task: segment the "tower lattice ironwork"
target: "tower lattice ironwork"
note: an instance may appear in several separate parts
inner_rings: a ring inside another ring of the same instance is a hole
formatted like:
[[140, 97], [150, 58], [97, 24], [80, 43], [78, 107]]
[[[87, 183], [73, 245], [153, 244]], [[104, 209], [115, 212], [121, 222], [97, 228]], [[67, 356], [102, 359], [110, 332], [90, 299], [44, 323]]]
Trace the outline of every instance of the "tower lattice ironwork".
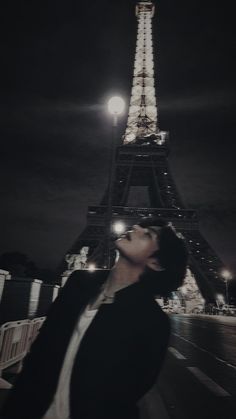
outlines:
[[[108, 202], [108, 190], [112, 192], [112, 222], [117, 220], [124, 221], [127, 227], [132, 226], [140, 217], [153, 215], [169, 220], [185, 238], [190, 252], [190, 260], [188, 273], [184, 285], [179, 291], [178, 296], [181, 301], [189, 304], [189, 311], [193, 311], [195, 306], [203, 300], [215, 302], [218, 294], [225, 294], [225, 289], [220, 273], [224, 265], [199, 231], [198, 215], [194, 209], [186, 208], [178, 191], [168, 163], [169, 145], [168, 132], [159, 129], [157, 103], [155, 92], [154, 67], [152, 36], [152, 22], [155, 10], [154, 2], [148, 1], [141, 1], [136, 4], [136, 14], [138, 26], [132, 89], [127, 124], [122, 145], [116, 147], [112, 176], [113, 184], [111, 189], [107, 188], [100, 205], [88, 207], [87, 225], [74, 244], [67, 255], [80, 255], [81, 249], [88, 248], [88, 260], [101, 268], [107, 267], [107, 256], [106, 247], [107, 237], [106, 218]], [[112, 255], [113, 250], [109, 249]]]

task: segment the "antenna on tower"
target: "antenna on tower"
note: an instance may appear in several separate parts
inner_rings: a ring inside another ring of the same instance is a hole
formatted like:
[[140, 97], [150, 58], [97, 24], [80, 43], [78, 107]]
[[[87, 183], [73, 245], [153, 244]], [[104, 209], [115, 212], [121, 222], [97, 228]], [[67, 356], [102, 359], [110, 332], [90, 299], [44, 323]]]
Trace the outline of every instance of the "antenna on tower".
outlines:
[[165, 141], [167, 136], [167, 132], [161, 131], [158, 126], [158, 114], [156, 97], [155, 92], [154, 63], [153, 55], [152, 32], [152, 19], [154, 15], [155, 9], [153, 2], [145, 0], [137, 3], [135, 11], [138, 23], [137, 37], [134, 67], [133, 80], [127, 125], [123, 140], [124, 144], [147, 144], [162, 145]]

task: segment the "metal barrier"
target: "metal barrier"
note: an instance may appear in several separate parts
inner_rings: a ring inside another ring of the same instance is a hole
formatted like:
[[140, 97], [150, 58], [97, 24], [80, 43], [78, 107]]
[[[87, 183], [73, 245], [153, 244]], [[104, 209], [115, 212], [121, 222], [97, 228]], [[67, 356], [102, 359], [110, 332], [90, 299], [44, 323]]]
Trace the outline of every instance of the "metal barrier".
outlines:
[[44, 316], [45, 317], [36, 318], [32, 320], [31, 321], [29, 333], [28, 340], [28, 346], [27, 350], [29, 351], [31, 345], [35, 339], [39, 331], [39, 330], [43, 323], [46, 317]]
[[3, 370], [15, 364], [23, 359], [26, 354], [29, 350], [32, 343], [36, 337], [39, 330], [45, 318], [44, 316], [40, 318], [36, 318], [32, 320], [25, 320], [10, 322], [3, 324], [0, 328], [0, 377]]

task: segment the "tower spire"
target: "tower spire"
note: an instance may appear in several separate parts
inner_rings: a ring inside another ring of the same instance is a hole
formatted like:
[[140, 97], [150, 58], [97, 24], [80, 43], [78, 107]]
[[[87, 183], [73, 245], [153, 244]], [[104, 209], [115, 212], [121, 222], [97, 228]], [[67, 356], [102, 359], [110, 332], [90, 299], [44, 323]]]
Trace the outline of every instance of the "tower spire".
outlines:
[[155, 11], [155, 7], [152, 1], [142, 1], [137, 3], [136, 8], [136, 14], [138, 25], [136, 47], [134, 67], [133, 80], [129, 110], [126, 130], [123, 139], [124, 144], [141, 143], [147, 143], [151, 141], [152, 143], [161, 144], [165, 141], [166, 133], [159, 130], [158, 123], [158, 117], [157, 104], [155, 92], [154, 65], [153, 55], [152, 32], [152, 21]]

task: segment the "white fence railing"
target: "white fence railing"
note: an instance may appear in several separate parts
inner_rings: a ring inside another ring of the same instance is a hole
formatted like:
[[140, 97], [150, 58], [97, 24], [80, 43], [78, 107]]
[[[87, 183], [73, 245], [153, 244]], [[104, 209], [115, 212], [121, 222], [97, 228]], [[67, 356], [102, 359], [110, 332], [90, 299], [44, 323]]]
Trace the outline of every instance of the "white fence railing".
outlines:
[[38, 333], [40, 328], [46, 317], [39, 317], [41, 318], [36, 318], [32, 320], [31, 321], [29, 333], [28, 340], [28, 347], [27, 349], [29, 350], [31, 345], [36, 337]]
[[0, 378], [3, 370], [21, 361], [29, 350], [32, 343], [36, 337], [45, 317], [37, 318], [31, 320], [25, 320], [10, 322], [1, 325], [0, 330]]

